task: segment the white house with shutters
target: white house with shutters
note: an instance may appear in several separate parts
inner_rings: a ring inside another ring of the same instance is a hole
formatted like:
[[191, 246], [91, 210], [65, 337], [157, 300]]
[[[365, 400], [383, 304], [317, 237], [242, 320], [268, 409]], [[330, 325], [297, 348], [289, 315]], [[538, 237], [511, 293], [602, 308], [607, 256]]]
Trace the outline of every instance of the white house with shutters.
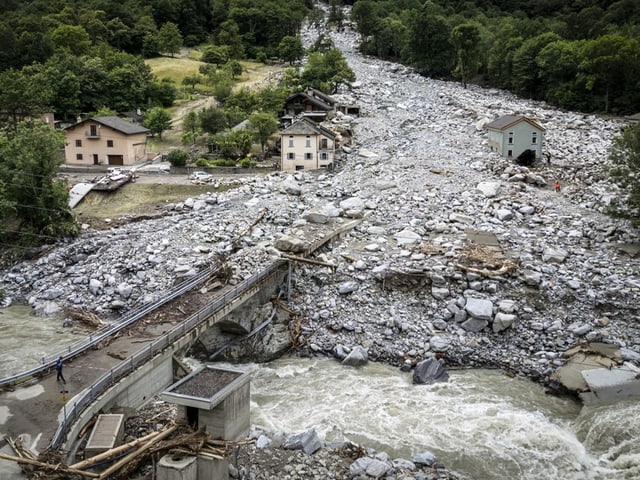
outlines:
[[531, 150], [535, 152], [535, 158], [539, 159], [542, 158], [542, 148], [544, 137], [545, 129], [535, 121], [524, 116], [506, 115], [488, 123], [485, 127], [488, 132], [488, 143], [492, 150], [498, 152], [503, 156], [516, 158], [526, 150]]
[[325, 127], [305, 118], [301, 118], [279, 132], [281, 139], [281, 171], [311, 170], [325, 168], [329, 169], [333, 167], [337, 134]]

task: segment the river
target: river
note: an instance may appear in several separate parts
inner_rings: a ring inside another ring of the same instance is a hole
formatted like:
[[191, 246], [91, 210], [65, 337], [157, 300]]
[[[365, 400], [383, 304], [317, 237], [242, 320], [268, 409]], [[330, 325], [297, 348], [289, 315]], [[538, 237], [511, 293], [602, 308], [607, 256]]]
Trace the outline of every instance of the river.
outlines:
[[7, 308], [0, 309], [0, 378], [4, 378], [36, 367], [40, 364], [42, 357], [58, 352], [74, 342], [86, 336], [86, 332], [78, 328], [63, 328], [61, 317], [38, 317], [33, 314], [33, 307], [14, 304]]
[[412, 384], [412, 375], [389, 366], [371, 363], [360, 369], [347, 368], [332, 360], [287, 359], [256, 367], [252, 375], [252, 423], [291, 433], [314, 428], [324, 440], [345, 439], [386, 452], [393, 458], [411, 458], [413, 454], [430, 451], [450, 469], [466, 474], [477, 480], [619, 480], [640, 478], [640, 404], [637, 400], [600, 407], [585, 407], [572, 400], [546, 395], [542, 386], [524, 379], [507, 377], [497, 370], [471, 370], [451, 371], [449, 383], [428, 386]]

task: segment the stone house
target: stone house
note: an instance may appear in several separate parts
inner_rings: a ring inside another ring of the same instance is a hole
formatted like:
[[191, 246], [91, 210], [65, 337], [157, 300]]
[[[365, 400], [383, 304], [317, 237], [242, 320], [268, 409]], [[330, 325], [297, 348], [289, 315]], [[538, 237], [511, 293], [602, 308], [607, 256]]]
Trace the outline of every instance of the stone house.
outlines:
[[279, 132], [281, 140], [281, 171], [311, 170], [323, 168], [331, 169], [334, 163], [335, 149], [337, 135], [330, 130], [305, 118], [301, 118]]
[[119, 165], [124, 166], [133, 165], [138, 162], [146, 160], [147, 156], [146, 145], [150, 130], [140, 125], [135, 124], [115, 116], [90, 117], [64, 129], [66, 138], [65, 147], [65, 163], [75, 165]]
[[488, 143], [492, 150], [497, 152], [506, 157], [512, 157], [516, 158], [522, 154], [525, 150], [531, 150], [535, 152], [535, 158], [539, 159], [542, 158], [542, 148], [545, 129], [535, 121], [524, 116], [506, 115], [487, 124], [485, 127], [488, 131]]

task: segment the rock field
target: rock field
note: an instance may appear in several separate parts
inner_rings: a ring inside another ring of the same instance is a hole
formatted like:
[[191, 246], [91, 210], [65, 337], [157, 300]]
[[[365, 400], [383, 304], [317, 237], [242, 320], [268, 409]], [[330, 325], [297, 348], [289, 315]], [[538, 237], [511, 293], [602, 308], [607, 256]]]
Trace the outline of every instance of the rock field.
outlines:
[[[334, 95], [340, 101], [360, 105], [361, 117], [336, 116], [332, 125], [338, 130], [354, 129], [354, 138], [333, 172], [307, 172], [227, 179], [238, 187], [162, 207], [166, 215], [97, 232], [87, 228], [79, 239], [62, 242], [36, 260], [26, 260], [0, 273], [0, 287], [15, 299], [30, 303], [40, 315], [51, 314], [69, 306], [86, 308], [107, 317], [150, 300], [226, 251], [233, 269], [233, 281], [243, 280], [279, 256], [279, 248], [294, 251], [311, 240], [305, 231], [361, 218], [361, 223], [314, 257], [336, 268], [297, 264], [290, 308], [299, 312], [308, 341], [304, 355], [333, 355], [342, 360], [357, 346], [366, 349], [369, 359], [407, 367], [422, 359], [437, 357], [451, 365], [496, 367], [549, 384], [549, 375], [564, 362], [561, 353], [580, 342], [599, 341], [620, 345], [624, 361], [640, 361], [639, 262], [618, 247], [637, 241], [638, 233], [625, 221], [605, 216], [605, 208], [618, 191], [605, 176], [610, 139], [622, 129], [621, 120], [561, 111], [502, 92], [420, 77], [404, 67], [357, 55], [354, 32], [331, 33], [357, 76], [357, 84]], [[525, 169], [491, 152], [482, 125], [506, 113], [532, 117], [546, 129], [544, 148], [550, 160]], [[368, 478], [366, 469], [351, 476], [295, 474], [295, 466], [286, 476], [256, 475], [247, 478]], [[234, 239], [257, 219], [265, 208], [267, 214], [242, 238], [240, 251], [233, 248]], [[408, 473], [386, 478], [445, 478], [436, 472], [422, 477]], [[557, 178], [563, 186], [559, 194], [551, 186]], [[392, 461], [379, 456], [374, 458], [388, 466]]]

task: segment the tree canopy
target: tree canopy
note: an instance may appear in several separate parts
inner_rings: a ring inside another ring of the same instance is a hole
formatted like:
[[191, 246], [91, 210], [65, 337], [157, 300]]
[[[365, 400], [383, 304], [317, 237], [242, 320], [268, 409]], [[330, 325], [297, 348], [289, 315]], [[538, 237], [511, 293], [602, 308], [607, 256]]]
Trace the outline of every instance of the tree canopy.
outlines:
[[610, 159], [613, 165], [610, 172], [612, 179], [626, 190], [627, 194], [626, 200], [621, 204], [614, 206], [618, 208], [618, 213], [623, 213], [627, 216], [631, 217], [636, 223], [640, 223], [640, 122], [636, 122], [635, 124], [624, 129], [621, 135], [617, 136], [613, 139], [612, 146], [610, 152]]
[[18, 122], [14, 129], [0, 132], [0, 205], [4, 206], [0, 210], [0, 237], [4, 240], [13, 239], [15, 244], [36, 245], [62, 235], [74, 235], [78, 233], [78, 226], [68, 204], [67, 183], [55, 177], [62, 160], [59, 153], [64, 144], [63, 134], [40, 122]]

